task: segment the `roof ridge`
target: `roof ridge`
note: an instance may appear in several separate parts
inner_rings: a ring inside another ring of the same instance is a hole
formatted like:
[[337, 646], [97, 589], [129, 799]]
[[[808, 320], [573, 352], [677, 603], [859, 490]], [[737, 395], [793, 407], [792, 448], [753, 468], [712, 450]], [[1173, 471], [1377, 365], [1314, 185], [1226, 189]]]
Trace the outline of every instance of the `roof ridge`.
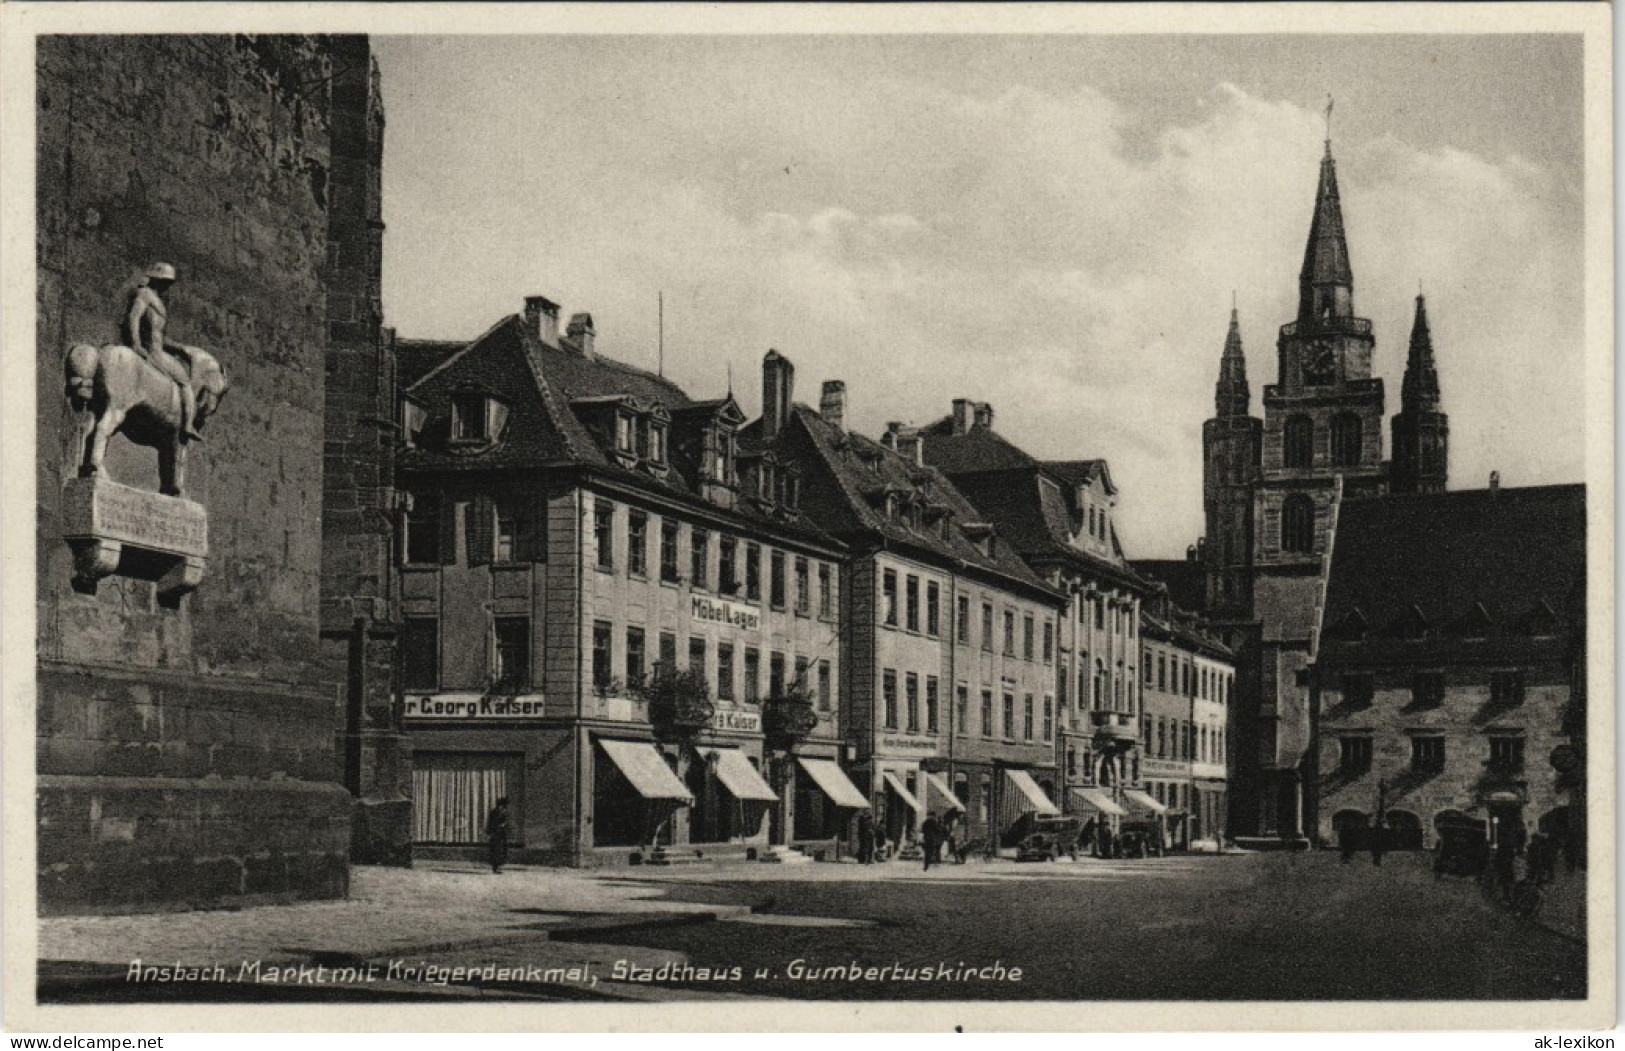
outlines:
[[409, 391], [417, 388], [431, 378], [444, 371], [469, 353], [503, 326], [518, 319], [518, 315], [510, 314], [500, 319], [474, 339], [470, 341], [460, 350], [454, 353], [405, 388]]

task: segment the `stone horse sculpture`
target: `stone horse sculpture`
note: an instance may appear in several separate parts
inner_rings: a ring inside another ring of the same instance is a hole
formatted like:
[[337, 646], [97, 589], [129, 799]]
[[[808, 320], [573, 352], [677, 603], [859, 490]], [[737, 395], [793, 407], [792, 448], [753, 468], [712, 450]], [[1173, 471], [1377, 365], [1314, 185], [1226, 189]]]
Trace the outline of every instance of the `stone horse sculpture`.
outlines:
[[[184, 483], [185, 444], [181, 430], [181, 394], [176, 382], [151, 365], [140, 353], [126, 346], [77, 344], [68, 353], [65, 364], [67, 397], [75, 411], [92, 411], [81, 430], [82, 448], [79, 476], [91, 477], [101, 470], [108, 439], [120, 431], [132, 442], [158, 450], [161, 493], [180, 497]], [[204, 349], [171, 343], [168, 348], [187, 362], [197, 404], [195, 427], [199, 428], [218, 408], [229, 387], [222, 365]]]

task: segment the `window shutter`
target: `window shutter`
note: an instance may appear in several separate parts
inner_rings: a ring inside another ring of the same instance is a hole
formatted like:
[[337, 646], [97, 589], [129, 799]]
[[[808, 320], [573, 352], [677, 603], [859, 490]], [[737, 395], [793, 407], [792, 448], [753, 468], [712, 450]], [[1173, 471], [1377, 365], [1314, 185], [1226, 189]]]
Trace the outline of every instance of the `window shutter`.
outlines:
[[488, 495], [482, 494], [475, 497], [469, 505], [467, 528], [468, 563], [472, 566], [490, 564], [493, 558], [494, 536], [494, 503]]
[[456, 561], [456, 514], [457, 503], [447, 495], [441, 494], [439, 501], [439, 560], [442, 565], [453, 565]]

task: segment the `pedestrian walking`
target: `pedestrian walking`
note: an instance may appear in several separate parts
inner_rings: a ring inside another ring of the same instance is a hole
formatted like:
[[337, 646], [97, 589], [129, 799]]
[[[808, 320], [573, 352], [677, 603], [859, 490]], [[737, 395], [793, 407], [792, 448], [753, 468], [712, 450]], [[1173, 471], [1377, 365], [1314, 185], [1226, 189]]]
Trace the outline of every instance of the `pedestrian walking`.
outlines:
[[938, 855], [944, 836], [943, 827], [936, 815], [928, 815], [921, 828], [923, 852], [923, 869], [928, 871], [934, 861], [938, 859]]
[[871, 864], [875, 861], [876, 839], [876, 829], [871, 815], [866, 811], [860, 814], [858, 821], [858, 861], [863, 864]]
[[486, 833], [488, 841], [489, 859], [494, 874], [499, 874], [507, 859], [509, 831], [509, 801], [507, 797], [501, 797], [489, 813], [486, 822]]

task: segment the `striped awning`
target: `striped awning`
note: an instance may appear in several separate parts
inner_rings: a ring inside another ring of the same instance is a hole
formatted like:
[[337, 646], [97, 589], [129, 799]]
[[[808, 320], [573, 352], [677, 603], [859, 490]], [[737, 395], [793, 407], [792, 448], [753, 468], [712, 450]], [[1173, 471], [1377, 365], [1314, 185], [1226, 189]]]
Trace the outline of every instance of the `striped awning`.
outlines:
[[1125, 788], [1122, 793], [1123, 799], [1131, 811], [1157, 816], [1169, 813], [1169, 808], [1143, 791]]
[[639, 794], [649, 800], [675, 800], [687, 804], [692, 803], [692, 795], [684, 784], [669, 767], [653, 745], [646, 742], [599, 739], [598, 744], [621, 771]]
[[797, 756], [798, 762], [835, 806], [859, 809], [869, 809], [870, 803], [834, 760], [803, 757]]
[[1043, 815], [1059, 815], [1060, 811], [1037, 784], [1032, 779], [1026, 771], [1017, 769], [1006, 769], [1004, 773], [1008, 782], [1015, 787], [1027, 804], [1019, 807], [1022, 812], [1036, 812]]
[[709, 751], [709, 755], [715, 757], [717, 777], [736, 800], [777, 801], [777, 796], [742, 751], [731, 748], [720, 748]]
[[940, 775], [922, 770], [928, 809], [934, 811], [962, 811], [966, 808], [953, 793], [946, 781]]
[[1095, 788], [1072, 788], [1071, 797], [1087, 809], [1091, 809], [1103, 815], [1120, 817], [1127, 816], [1127, 811], [1109, 798], [1102, 790]]
[[894, 774], [887, 772], [882, 775], [884, 784], [892, 791], [911, 809], [917, 814], [923, 814], [924, 811], [918, 799], [910, 792], [902, 781]]

